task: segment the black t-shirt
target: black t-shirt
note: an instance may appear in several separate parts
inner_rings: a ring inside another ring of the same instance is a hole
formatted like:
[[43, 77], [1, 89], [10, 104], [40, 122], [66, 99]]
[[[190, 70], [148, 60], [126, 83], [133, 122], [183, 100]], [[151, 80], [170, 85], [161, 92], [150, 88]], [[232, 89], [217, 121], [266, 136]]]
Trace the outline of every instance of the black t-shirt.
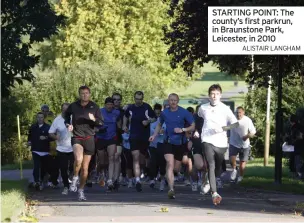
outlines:
[[147, 120], [150, 118], [156, 118], [156, 116], [153, 110], [149, 104], [145, 103], [144, 102], [141, 106], [137, 106], [134, 104], [130, 105], [125, 112], [125, 116], [128, 118], [132, 117], [131, 118], [130, 127], [130, 137], [128, 138], [133, 139], [142, 140], [144, 141], [149, 139], [150, 135], [150, 125], [146, 126], [145, 126], [141, 123], [145, 120]]
[[[95, 134], [94, 127], [97, 126], [102, 125], [102, 118], [100, 110], [98, 106], [94, 102], [90, 101], [89, 102], [86, 106], [82, 106], [80, 101], [77, 101], [71, 104], [70, 104], [65, 114], [65, 124], [70, 124], [72, 115], [73, 135], [75, 137], [83, 137], [94, 136]], [[90, 120], [89, 115], [89, 113], [93, 114], [96, 120], [94, 121]]]

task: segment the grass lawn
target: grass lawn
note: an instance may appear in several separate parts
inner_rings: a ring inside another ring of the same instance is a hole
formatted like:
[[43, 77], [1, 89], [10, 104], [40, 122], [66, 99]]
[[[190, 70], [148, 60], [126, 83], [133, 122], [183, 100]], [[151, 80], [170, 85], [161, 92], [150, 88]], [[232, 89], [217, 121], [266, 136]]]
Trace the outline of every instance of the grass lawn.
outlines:
[[230, 100], [234, 101], [235, 105], [235, 108], [239, 106], [244, 106], [246, 94], [244, 94], [230, 98]]
[[[20, 164], [18, 163], [14, 163], [12, 164], [8, 164], [1, 166], [1, 169], [4, 170], [15, 170], [20, 169]], [[33, 163], [31, 159], [30, 161], [28, 160], [24, 161], [23, 161], [22, 165], [23, 169], [33, 169]]]
[[6, 180], [1, 180], [1, 214], [2, 212], [1, 218], [1, 222], [6, 221], [11, 221], [11, 217], [15, 214], [19, 214], [15, 211], [21, 210], [25, 208], [25, 189], [27, 185], [27, 180], [14, 181]]
[[[186, 107], [190, 106], [195, 107], [196, 105], [187, 102], [190, 99], [199, 99], [208, 95], [208, 89], [211, 85], [216, 83], [220, 84], [224, 92], [226, 92], [234, 88], [235, 88], [234, 83], [237, 78], [226, 74], [219, 71], [219, 69], [212, 65], [212, 62], [208, 62], [210, 63], [205, 64], [203, 68], [204, 75], [201, 79], [197, 80], [191, 82], [189, 86], [185, 87], [169, 89], [167, 93], [177, 92], [179, 95], [181, 100], [179, 106]], [[244, 96], [240, 95], [235, 98], [238, 105], [242, 102]], [[245, 81], [239, 79], [238, 83], [238, 87], [246, 86]]]
[[[263, 166], [263, 158], [256, 158], [253, 160], [248, 162], [245, 172], [245, 176], [243, 180], [239, 185], [248, 188], [255, 188], [259, 189], [276, 191], [293, 193], [300, 194], [304, 194], [304, 181], [297, 180], [290, 177], [288, 167], [283, 166], [282, 177], [282, 184], [278, 185], [274, 184], [274, 158], [270, 157], [269, 161], [269, 165], [266, 167]], [[284, 160], [283, 163], [284, 166]]]

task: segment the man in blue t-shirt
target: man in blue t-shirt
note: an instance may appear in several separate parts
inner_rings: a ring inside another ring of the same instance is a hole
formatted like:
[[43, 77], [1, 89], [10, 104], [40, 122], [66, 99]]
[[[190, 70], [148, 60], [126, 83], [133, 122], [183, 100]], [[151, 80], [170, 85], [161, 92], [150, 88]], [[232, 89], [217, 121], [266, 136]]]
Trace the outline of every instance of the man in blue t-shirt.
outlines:
[[129, 119], [130, 121], [130, 134], [129, 138], [130, 144], [133, 160], [133, 167], [134, 175], [136, 179], [136, 189], [138, 192], [142, 191], [142, 188], [140, 180], [140, 168], [139, 159], [140, 153], [146, 156], [148, 149], [149, 145], [150, 127], [150, 123], [156, 121], [156, 116], [154, 112], [149, 104], [143, 102], [144, 96], [143, 92], [137, 91], [134, 95], [135, 104], [130, 105], [126, 110], [123, 120], [123, 129], [125, 132], [129, 132], [127, 125]]
[[[170, 199], [175, 199], [174, 184], [174, 171], [178, 172], [181, 166], [181, 162], [184, 154], [187, 149], [187, 141], [185, 133], [194, 131], [195, 127], [194, 120], [192, 114], [182, 107], [178, 106], [179, 98], [177, 94], [171, 93], [168, 98], [170, 107], [163, 111], [160, 117], [160, 122], [157, 126], [153, 135], [148, 140], [152, 142], [158, 134], [164, 122], [166, 125], [166, 144], [164, 147], [164, 152], [167, 165], [166, 173], [169, 189], [168, 195]], [[189, 127], [185, 128], [186, 123]]]
[[107, 150], [109, 160], [109, 164], [108, 171], [109, 177], [107, 183], [109, 190], [118, 189], [118, 181], [120, 166], [119, 168], [120, 163], [119, 156], [115, 156], [117, 143], [117, 127], [121, 127], [121, 122], [119, 118], [120, 114], [119, 110], [114, 109], [114, 101], [111, 97], [107, 97], [105, 101], [105, 107], [100, 109], [101, 113], [104, 118], [104, 124], [99, 130], [96, 134], [96, 148], [98, 152], [99, 157], [102, 157], [104, 150]]

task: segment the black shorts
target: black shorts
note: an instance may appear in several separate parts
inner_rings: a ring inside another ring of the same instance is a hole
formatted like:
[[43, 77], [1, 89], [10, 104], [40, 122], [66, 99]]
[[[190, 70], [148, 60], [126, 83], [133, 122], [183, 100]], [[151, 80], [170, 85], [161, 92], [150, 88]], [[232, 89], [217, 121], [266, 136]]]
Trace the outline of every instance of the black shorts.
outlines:
[[103, 150], [107, 149], [108, 146], [113, 145], [117, 145], [117, 140], [115, 138], [107, 140], [103, 139], [100, 139], [98, 137], [95, 143], [95, 146], [97, 150]]
[[163, 149], [164, 147], [164, 154], [172, 154], [174, 155], [174, 159], [178, 161], [182, 161], [183, 156], [188, 154], [187, 144], [178, 145], [168, 144], [170, 143], [165, 143]]
[[193, 145], [193, 155], [198, 154], [202, 155], [203, 153], [202, 145], [201, 140], [200, 138], [197, 139], [195, 138], [192, 139]]
[[83, 148], [84, 154], [87, 155], [94, 155], [96, 150], [95, 149], [95, 141], [93, 136], [89, 137], [91, 138], [84, 139], [72, 137], [71, 143], [72, 141], [72, 146], [75, 146], [73, 145], [78, 144], [82, 146]]
[[146, 156], [148, 155], [149, 141], [147, 140], [143, 140], [131, 139], [129, 140], [130, 144], [130, 150], [132, 151], [139, 150], [140, 152], [141, 153]]

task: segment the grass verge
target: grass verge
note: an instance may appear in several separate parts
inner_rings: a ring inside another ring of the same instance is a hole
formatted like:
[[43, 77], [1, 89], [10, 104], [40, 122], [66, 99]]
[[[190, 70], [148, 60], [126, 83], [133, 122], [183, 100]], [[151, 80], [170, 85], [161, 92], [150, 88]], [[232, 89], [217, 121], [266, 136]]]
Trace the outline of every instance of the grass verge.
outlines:
[[29, 181], [25, 180], [14, 181], [8, 180], [1, 180], [1, 213], [2, 213], [1, 217], [1, 221], [4, 222], [8, 222], [12, 221], [12, 217], [17, 214], [19, 214], [16, 212], [20, 211], [20, 212], [25, 209], [26, 190], [27, 182]]
[[249, 161], [246, 166], [245, 177], [239, 185], [248, 188], [254, 188], [258, 189], [274, 191], [291, 193], [300, 194], [304, 194], [304, 181], [299, 181], [301, 180], [293, 179], [289, 174], [288, 166], [284, 166], [284, 162], [283, 160], [282, 180], [282, 184], [278, 185], [274, 183], [274, 175], [275, 171], [274, 166], [274, 158], [270, 157], [269, 161], [269, 165], [265, 167], [263, 165], [263, 158], [256, 158], [252, 161]]
[[[1, 170], [15, 170], [20, 169], [20, 164], [16, 162], [17, 163], [9, 164], [8, 164], [1, 166]], [[33, 164], [32, 160], [25, 160], [27, 161], [23, 161], [22, 165], [23, 169], [33, 169]]]

